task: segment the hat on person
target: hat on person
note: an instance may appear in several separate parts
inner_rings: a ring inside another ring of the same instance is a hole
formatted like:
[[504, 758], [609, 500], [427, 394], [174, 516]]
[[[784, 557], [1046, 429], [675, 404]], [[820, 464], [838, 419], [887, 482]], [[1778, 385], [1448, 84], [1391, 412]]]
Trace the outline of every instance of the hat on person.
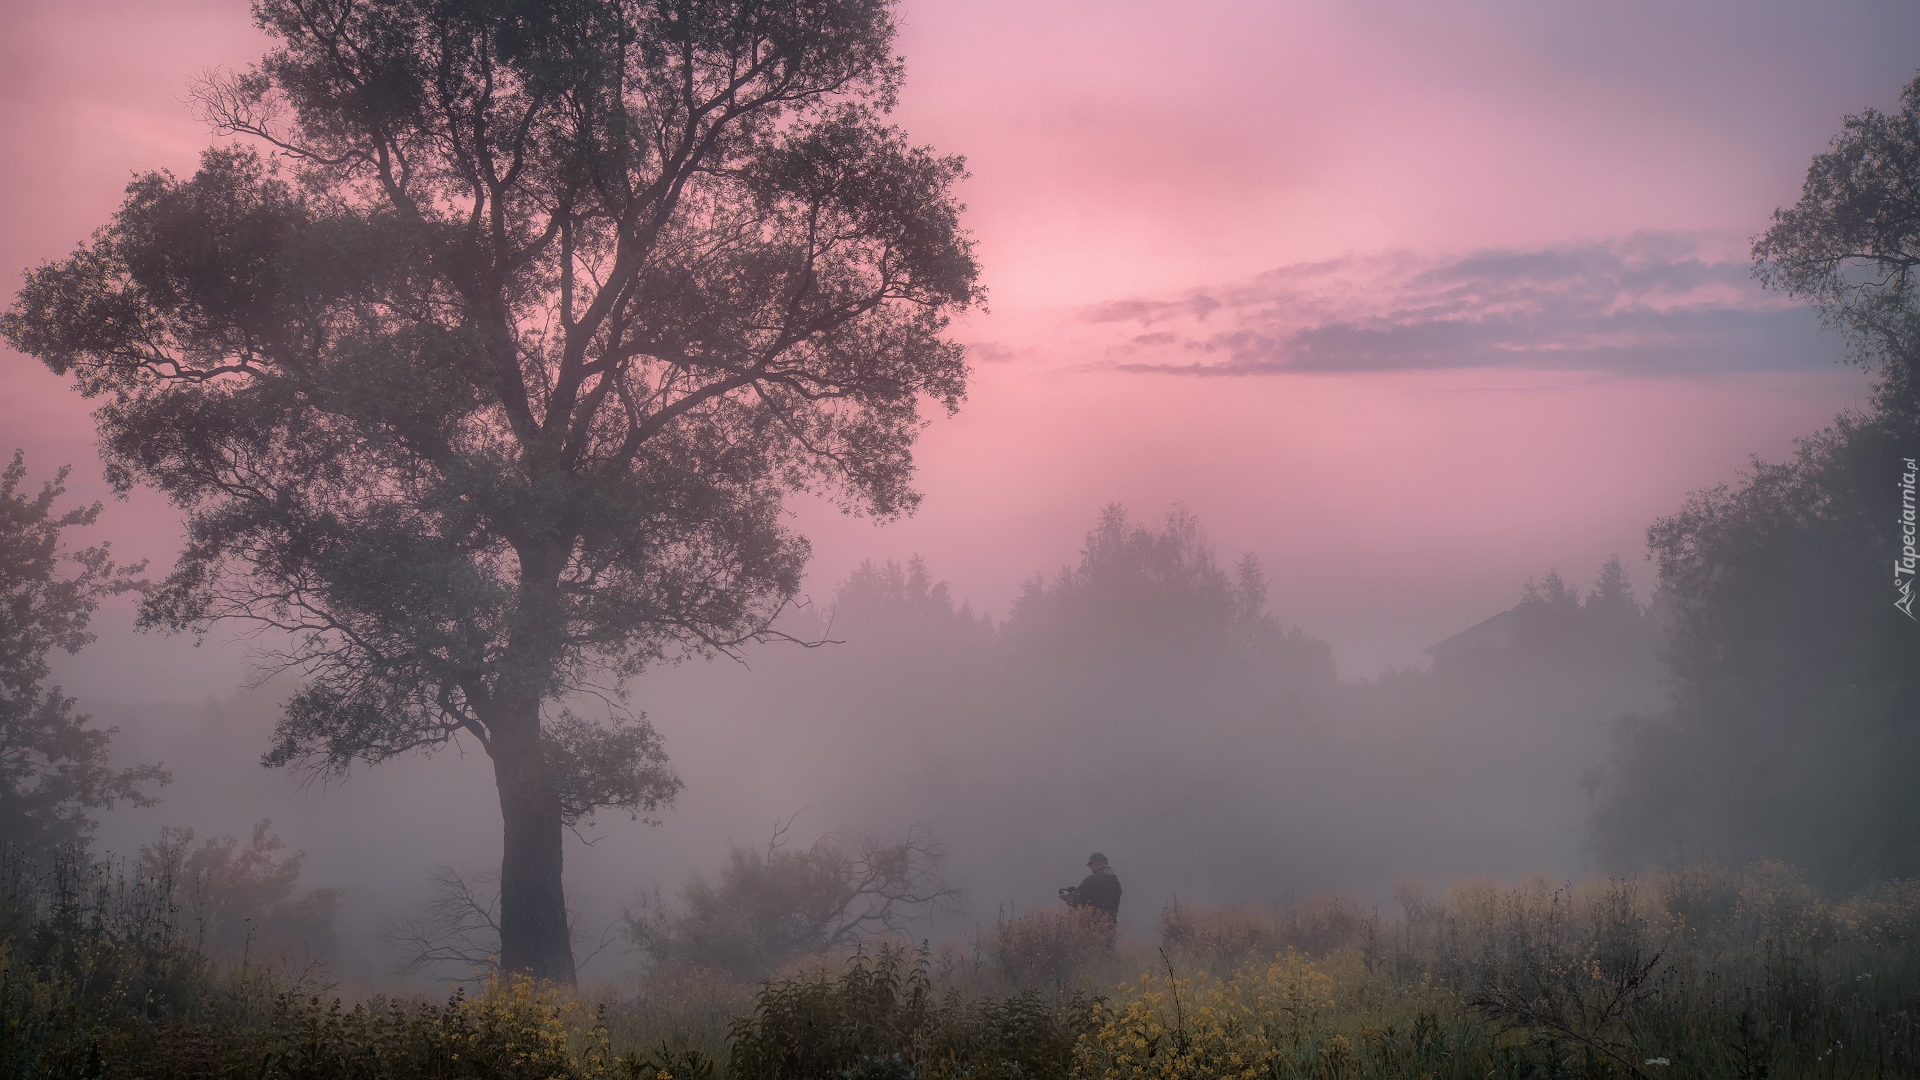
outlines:
[[1095, 852], [1089, 856], [1087, 861], [1089, 865], [1098, 865], [1103, 866], [1108, 865], [1109, 861], [1107, 857], [1103, 853]]

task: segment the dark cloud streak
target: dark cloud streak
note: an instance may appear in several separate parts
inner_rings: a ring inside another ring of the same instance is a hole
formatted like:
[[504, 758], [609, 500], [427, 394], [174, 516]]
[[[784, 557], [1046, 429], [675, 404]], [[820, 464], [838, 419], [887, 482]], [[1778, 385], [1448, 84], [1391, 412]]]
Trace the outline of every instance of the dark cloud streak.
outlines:
[[1096, 305], [1079, 313], [1081, 323], [1138, 328], [1105, 351], [1108, 366], [1125, 372], [1223, 376], [1480, 368], [1598, 371], [1642, 376], [1790, 370], [1840, 359], [1840, 349], [1811, 313], [1759, 288], [1743, 259], [1708, 253], [1706, 238], [1679, 234], [1642, 234], [1627, 239], [1530, 250], [1485, 250], [1450, 259], [1424, 260], [1405, 255], [1364, 256], [1276, 270], [1239, 284], [1173, 298], [1125, 300]]

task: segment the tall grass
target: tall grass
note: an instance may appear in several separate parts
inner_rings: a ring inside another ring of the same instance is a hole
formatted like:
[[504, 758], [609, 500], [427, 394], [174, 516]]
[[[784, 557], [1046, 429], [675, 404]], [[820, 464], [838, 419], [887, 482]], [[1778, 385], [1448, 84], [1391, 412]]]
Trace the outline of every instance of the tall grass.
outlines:
[[73, 851], [39, 862], [0, 852], [0, 1078], [184, 1080], [226, 1076], [274, 1080], [453, 1078], [564, 1080], [659, 1076], [658, 1063], [644, 1054], [615, 1054], [605, 1024], [575, 996], [523, 980], [491, 981], [473, 996], [458, 991], [448, 1002], [378, 996], [350, 1005], [332, 996], [312, 968], [243, 958], [231, 964], [215, 963], [195, 949], [181, 928], [172, 883], [165, 874], [143, 876]]
[[[930, 964], [929, 992], [961, 987], [977, 1002], [1022, 995], [1067, 1023], [1083, 1019], [1070, 1059], [1045, 1075], [1108, 1080], [1195, 1077], [1427, 1078], [1920, 1076], [1920, 884], [1899, 882], [1843, 899], [1823, 897], [1782, 864], [1746, 868], [1698, 867], [1584, 884], [1465, 884], [1438, 896], [1404, 887], [1391, 913], [1336, 896], [1286, 907], [1169, 905], [1156, 941], [1093, 946], [1069, 920], [1044, 912], [995, 928], [969, 964]], [[930, 1037], [862, 1041], [872, 1056], [932, 1076], [956, 1075], [917, 1056]], [[786, 1013], [761, 1009], [735, 1037], [811, 1046]], [[812, 1070], [759, 1068], [753, 1058], [733, 1060], [738, 1078], [849, 1074], [845, 1054], [819, 1059]], [[861, 995], [831, 996], [828, 976], [815, 976], [814, 995], [857, 1013]], [[967, 1076], [1003, 1075], [977, 1063]], [[770, 988], [776, 998], [799, 984]]]
[[514, 1080], [958, 1080], [962, 1078], [1432, 1080], [1583, 1077], [1884, 1078], [1920, 1076], [1920, 884], [1896, 881], [1848, 898], [1823, 897], [1786, 866], [1698, 867], [1585, 884], [1464, 884], [1437, 895], [1406, 887], [1388, 909], [1334, 897], [1285, 907], [1171, 905], [1153, 941], [1114, 941], [1104, 929], [1052, 911], [1001, 921], [966, 948], [878, 944], [846, 957], [816, 957], [756, 986], [698, 968], [661, 968], [622, 992], [583, 993], [509, 978], [443, 999], [381, 996], [344, 1003], [309, 970], [260, 962], [214, 963], [193, 950], [178, 929], [168, 882], [74, 856], [42, 866], [0, 859], [0, 1077], [507, 1078]]

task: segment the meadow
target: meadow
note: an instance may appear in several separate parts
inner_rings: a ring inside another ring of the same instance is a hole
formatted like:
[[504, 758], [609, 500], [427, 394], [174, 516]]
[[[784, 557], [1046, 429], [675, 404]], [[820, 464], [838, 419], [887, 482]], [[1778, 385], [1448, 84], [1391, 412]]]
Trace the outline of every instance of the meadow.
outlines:
[[1903, 1077], [1920, 1075], [1920, 882], [1890, 882], [1848, 897], [1824, 896], [1784, 864], [1692, 867], [1576, 884], [1467, 882], [1435, 894], [1408, 883], [1386, 905], [1330, 896], [1285, 907], [1167, 905], [1152, 939], [1110, 941], [1102, 925], [1044, 909], [982, 929], [967, 942], [870, 941], [848, 955], [810, 957], [755, 985], [687, 965], [664, 965], [623, 983], [573, 989], [484, 974], [443, 996], [338, 997], [318, 965], [244, 955], [219, 963], [196, 950], [166, 881], [77, 856], [45, 867], [12, 860], [0, 881], [0, 1074], [7, 1077], [498, 1078], [673, 1080], [1283, 1078], [1394, 1080], [1585, 1077]]

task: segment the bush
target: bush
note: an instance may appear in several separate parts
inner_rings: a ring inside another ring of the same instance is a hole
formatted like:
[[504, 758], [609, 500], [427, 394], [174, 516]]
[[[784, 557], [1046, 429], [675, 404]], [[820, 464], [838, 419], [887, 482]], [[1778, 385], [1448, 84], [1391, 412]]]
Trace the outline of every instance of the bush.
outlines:
[[656, 895], [645, 896], [624, 915], [627, 939], [659, 965], [686, 964], [718, 969], [744, 979], [762, 979], [800, 957], [849, 948], [876, 934], [895, 933], [951, 905], [959, 891], [943, 877], [944, 846], [923, 830], [913, 829], [898, 843], [871, 837], [849, 838], [831, 833], [804, 850], [785, 847], [786, 826], [781, 826], [765, 850], [735, 844], [716, 884], [696, 875], [680, 889], [678, 909], [671, 909]]
[[177, 922], [173, 880], [163, 873], [134, 875], [74, 850], [50, 862], [0, 858], [0, 1078], [114, 1078], [166, 1080], [232, 1075], [267, 1080], [466, 1078], [497, 1080], [588, 1080], [659, 1075], [659, 1058], [613, 1059], [604, 1027], [573, 998], [523, 979], [494, 980], [472, 997], [457, 993], [446, 1003], [378, 996], [351, 1006], [314, 990], [311, 972], [288, 972], [253, 963], [219, 965], [195, 949]]
[[650, 968], [638, 978], [630, 992], [608, 1000], [604, 1007], [605, 1019], [615, 1043], [622, 1046], [704, 1050], [723, 1055], [728, 1035], [736, 1020], [752, 1008], [756, 986], [726, 972], [690, 964], [672, 964]]
[[1223, 984], [1205, 978], [1143, 975], [1136, 984], [1120, 986], [1117, 1002], [1097, 1006], [1094, 1026], [1076, 1049], [1075, 1075], [1110, 1080], [1172, 1080], [1300, 1074], [1311, 1075], [1322, 1061], [1337, 1074], [1352, 1065], [1352, 1043], [1332, 1031], [1333, 979], [1297, 954], [1289, 953], [1266, 965], [1252, 965]]
[[1114, 923], [1103, 914], [1084, 907], [1062, 910], [1042, 909], [1016, 918], [1003, 920], [996, 926], [991, 941], [991, 951], [1002, 977], [1011, 985], [1024, 988], [1064, 986], [1091, 963], [1112, 953], [1115, 943]]
[[340, 1000], [282, 995], [276, 1013], [256, 1038], [236, 1040], [245, 1060], [258, 1061], [262, 1078], [361, 1077], [398, 1080], [416, 1077], [485, 1077], [491, 1080], [581, 1080], [612, 1075], [611, 1054], [598, 1027], [585, 1024], [580, 1006], [552, 987], [543, 987], [524, 977], [489, 980], [473, 997], [458, 990], [447, 1003], [376, 997], [347, 1009]]
[[197, 949], [225, 958], [317, 954], [331, 950], [340, 891], [326, 887], [295, 894], [305, 852], [284, 853], [286, 844], [264, 819], [255, 825], [250, 838], [244, 845], [232, 834], [206, 839], [196, 849], [194, 829], [163, 827], [159, 840], [140, 848], [139, 875], [146, 879], [167, 881], [184, 918], [180, 921]]
[[8, 848], [0, 857], [0, 1077], [53, 1077], [99, 1075], [102, 1057], [127, 1044], [136, 1032], [174, 1017], [197, 1017], [221, 988], [209, 963], [181, 940], [173, 924], [170, 891], [165, 879], [130, 878], [72, 848], [42, 861]]
[[753, 1011], [731, 1032], [730, 1080], [815, 1080], [832, 1077], [866, 1080], [942, 1080], [965, 1077], [979, 1080], [1066, 1076], [1076, 1043], [1091, 1024], [1093, 1001], [1078, 994], [1053, 1002], [1031, 991], [1000, 999], [965, 1001], [956, 993], [936, 995], [929, 977], [926, 955], [885, 946], [876, 954], [858, 953], [841, 975], [817, 974], [770, 983], [757, 995]]

